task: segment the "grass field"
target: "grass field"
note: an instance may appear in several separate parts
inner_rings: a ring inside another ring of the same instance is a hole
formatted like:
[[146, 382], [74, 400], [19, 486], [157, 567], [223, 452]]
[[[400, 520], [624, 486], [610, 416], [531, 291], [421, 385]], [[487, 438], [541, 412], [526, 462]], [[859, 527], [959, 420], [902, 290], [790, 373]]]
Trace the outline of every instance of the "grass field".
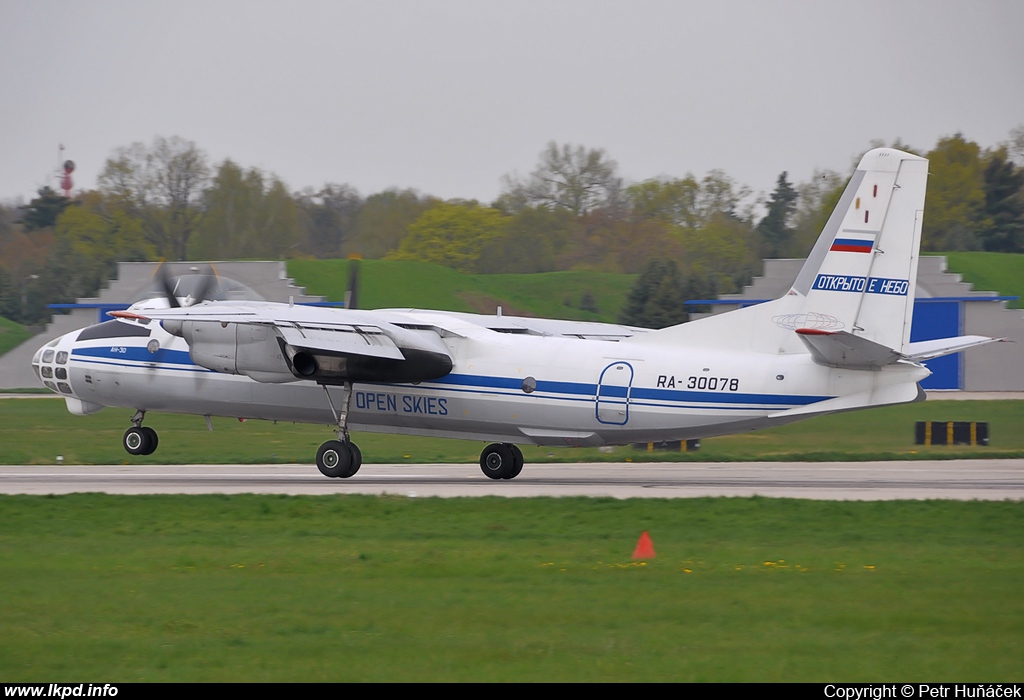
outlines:
[[[631, 447], [615, 447], [611, 453], [594, 448], [523, 447], [527, 462], [632, 461], [737, 461], [758, 460], [783, 461], [1024, 457], [1024, 401], [996, 400], [992, 401], [934, 401], [819, 417], [779, 428], [702, 440], [700, 451], [686, 453], [638, 450]], [[0, 399], [0, 464], [55, 464], [59, 454], [65, 464], [256, 463], [311, 463], [319, 445], [334, 435], [329, 426], [282, 424], [213, 418], [214, 432], [209, 432], [202, 417], [149, 413], [145, 422], [160, 433], [159, 450], [149, 457], [129, 457], [121, 446], [121, 436], [130, 425], [131, 410], [109, 409], [85, 417], [68, 414], [63, 402], [55, 398], [21, 399]], [[483, 442], [450, 439], [410, 437], [356, 432], [353, 437], [361, 449], [366, 463], [477, 463]], [[987, 447], [914, 445], [914, 423], [919, 420], [989, 422], [991, 444]]]
[[[0, 497], [0, 676], [6, 681], [503, 681], [1020, 681], [1024, 646], [1024, 504], [1004, 502], [821, 502], [779, 499], [419, 499], [378, 497], [168, 496], [78, 495], [51, 497]], [[639, 534], [650, 531], [658, 557], [643, 563], [629, 559]]]

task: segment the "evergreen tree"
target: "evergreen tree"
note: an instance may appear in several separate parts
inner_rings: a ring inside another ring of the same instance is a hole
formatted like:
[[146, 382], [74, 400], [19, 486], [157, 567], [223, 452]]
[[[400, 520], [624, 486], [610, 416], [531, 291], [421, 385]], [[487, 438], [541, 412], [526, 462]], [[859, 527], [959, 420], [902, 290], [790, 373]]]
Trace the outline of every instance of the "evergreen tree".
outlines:
[[37, 191], [38, 197], [32, 200], [28, 206], [24, 221], [25, 230], [34, 230], [53, 227], [57, 220], [68, 204], [68, 200], [48, 186], [44, 186]]
[[776, 190], [774, 191], [768, 204], [768, 212], [758, 226], [758, 230], [761, 235], [765, 245], [765, 257], [772, 258], [780, 257], [788, 252], [789, 245], [794, 236], [794, 230], [789, 226], [790, 220], [796, 210], [797, 192], [788, 181], [788, 173], [783, 171], [778, 178]]
[[630, 292], [619, 319], [623, 324], [653, 328], [660, 328], [685, 322], [689, 319], [684, 302], [684, 281], [674, 260], [655, 259], [648, 262]]
[[981, 233], [982, 245], [985, 250], [999, 252], [1024, 252], [1024, 169], [1015, 167], [1014, 163], [1006, 158], [1005, 153], [997, 152], [992, 155], [984, 172], [985, 214], [989, 223]]

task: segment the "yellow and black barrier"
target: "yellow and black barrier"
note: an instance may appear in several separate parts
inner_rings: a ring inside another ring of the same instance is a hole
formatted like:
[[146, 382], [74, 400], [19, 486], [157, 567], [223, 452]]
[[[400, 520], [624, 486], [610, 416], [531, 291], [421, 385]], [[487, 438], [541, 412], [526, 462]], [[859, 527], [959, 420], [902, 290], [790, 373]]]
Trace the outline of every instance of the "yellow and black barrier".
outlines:
[[688, 452], [700, 450], [700, 439], [692, 439], [683, 441], [664, 441], [640, 443], [634, 443], [634, 449], [650, 451], [686, 451]]
[[919, 445], [952, 445], [961, 444], [975, 446], [987, 446], [989, 442], [988, 422], [951, 421], [947, 422], [935, 421], [918, 421], [915, 425], [915, 442]]

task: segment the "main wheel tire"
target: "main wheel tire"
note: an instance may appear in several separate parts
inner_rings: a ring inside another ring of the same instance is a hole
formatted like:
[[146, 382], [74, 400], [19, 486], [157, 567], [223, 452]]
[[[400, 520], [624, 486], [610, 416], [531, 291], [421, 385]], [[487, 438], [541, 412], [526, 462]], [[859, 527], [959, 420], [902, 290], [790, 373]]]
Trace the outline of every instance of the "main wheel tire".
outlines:
[[123, 437], [122, 443], [125, 449], [129, 454], [136, 455], [144, 455], [148, 454], [152, 451], [150, 447], [152, 441], [145, 428], [137, 427], [132, 427], [127, 430]]
[[348, 478], [356, 474], [361, 467], [362, 459], [361, 451], [359, 449], [354, 443], [348, 442], [346, 444], [351, 456], [351, 461], [350, 465], [345, 473], [340, 475], [341, 478]]
[[140, 454], [149, 455], [156, 451], [159, 441], [156, 431], [150, 427], [141, 427], [140, 430], [145, 433], [149, 441], [149, 443], [145, 451]]
[[515, 459], [514, 455], [508, 444], [501, 444], [495, 443], [486, 447], [481, 453], [480, 464], [482, 472], [491, 479], [507, 479], [514, 469]]
[[513, 467], [505, 478], [508, 479], [513, 479], [519, 475], [523, 468], [525, 461], [524, 455], [517, 445], [509, 443], [508, 446], [513, 455]]
[[353, 459], [353, 454], [346, 444], [336, 440], [331, 440], [323, 443], [318, 450], [316, 461], [319, 471], [326, 476], [332, 478], [347, 476]]

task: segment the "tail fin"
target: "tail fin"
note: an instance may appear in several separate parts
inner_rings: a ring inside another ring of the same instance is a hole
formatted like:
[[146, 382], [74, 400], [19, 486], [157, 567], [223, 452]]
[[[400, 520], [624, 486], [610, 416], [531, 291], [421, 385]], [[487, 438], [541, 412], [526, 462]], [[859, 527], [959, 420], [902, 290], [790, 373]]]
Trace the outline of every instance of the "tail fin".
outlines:
[[[927, 159], [886, 147], [865, 154], [789, 292], [778, 300], [637, 336], [636, 342], [665, 342], [777, 353], [808, 352], [801, 338], [818, 331], [851, 333], [866, 341], [860, 345], [865, 349], [877, 344], [903, 354], [909, 344], [927, 175]], [[867, 351], [870, 358], [877, 354], [877, 348]]]
[[883, 148], [873, 150], [864, 155], [842, 197], [796, 279], [790, 293], [804, 297], [803, 312], [807, 314], [805, 327], [846, 331], [900, 352], [909, 345], [927, 175], [927, 160], [905, 152]]

